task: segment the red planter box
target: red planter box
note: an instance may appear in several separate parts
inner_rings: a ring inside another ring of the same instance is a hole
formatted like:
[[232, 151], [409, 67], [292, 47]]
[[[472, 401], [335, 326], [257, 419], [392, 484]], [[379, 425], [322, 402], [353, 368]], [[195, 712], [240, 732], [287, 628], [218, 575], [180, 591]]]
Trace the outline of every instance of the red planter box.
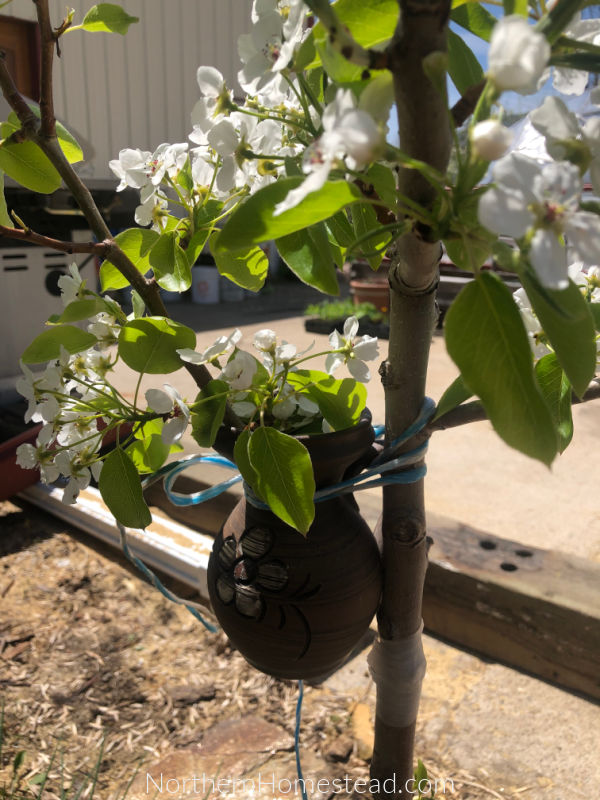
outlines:
[[30, 443], [34, 445], [42, 424], [39, 424], [0, 444], [0, 501], [4, 500], [39, 481], [39, 471], [35, 469], [23, 469], [16, 464], [16, 448], [23, 443]]

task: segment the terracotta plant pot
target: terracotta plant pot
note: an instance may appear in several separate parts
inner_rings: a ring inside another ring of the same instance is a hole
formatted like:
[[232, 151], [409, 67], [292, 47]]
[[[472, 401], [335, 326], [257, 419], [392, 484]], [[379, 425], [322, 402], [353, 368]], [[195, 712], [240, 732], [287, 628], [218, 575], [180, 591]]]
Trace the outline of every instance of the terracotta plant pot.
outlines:
[[389, 312], [390, 306], [390, 289], [387, 281], [375, 280], [366, 281], [350, 280], [350, 292], [353, 297], [354, 304], [359, 305], [366, 302], [371, 303], [380, 311], [385, 313]]
[[[315, 520], [305, 538], [268, 511], [259, 509], [242, 499], [230, 515], [215, 542], [208, 567], [208, 586], [213, 609], [224, 631], [250, 664], [264, 672], [279, 678], [319, 680], [338, 668], [365, 633], [376, 611], [381, 591], [381, 561], [376, 543], [351, 494], [316, 503]], [[370, 451], [373, 439], [370, 414], [366, 413], [355, 428], [319, 436], [299, 437], [311, 453], [317, 488], [337, 483]]]
[[348, 272], [350, 277], [350, 291], [355, 305], [368, 302], [373, 304], [378, 310], [387, 313], [390, 308], [390, 291], [388, 279], [390, 260], [385, 257], [377, 271], [373, 271], [367, 262], [359, 261], [352, 262], [349, 266]]

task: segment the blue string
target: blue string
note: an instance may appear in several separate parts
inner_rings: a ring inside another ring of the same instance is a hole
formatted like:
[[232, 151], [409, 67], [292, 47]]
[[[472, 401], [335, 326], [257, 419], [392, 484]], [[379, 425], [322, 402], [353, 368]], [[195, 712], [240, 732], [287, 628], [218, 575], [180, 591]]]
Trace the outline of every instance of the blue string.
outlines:
[[118, 527], [120, 534], [122, 549], [125, 555], [144, 575], [161, 594], [171, 601], [179, 605], [183, 605], [210, 633], [217, 633], [217, 628], [207, 621], [199, 612], [196, 608], [182, 600], [171, 592], [164, 586], [156, 575], [138, 558], [131, 552], [127, 544], [126, 537], [126, 530], [121, 524], [117, 522]]
[[301, 715], [303, 696], [303, 680], [299, 679], [298, 682], [298, 687], [299, 693], [296, 708], [296, 719], [294, 744], [296, 763], [297, 775], [299, 780], [302, 797], [302, 800], [308, 800], [305, 788], [300, 758], [300, 737]]

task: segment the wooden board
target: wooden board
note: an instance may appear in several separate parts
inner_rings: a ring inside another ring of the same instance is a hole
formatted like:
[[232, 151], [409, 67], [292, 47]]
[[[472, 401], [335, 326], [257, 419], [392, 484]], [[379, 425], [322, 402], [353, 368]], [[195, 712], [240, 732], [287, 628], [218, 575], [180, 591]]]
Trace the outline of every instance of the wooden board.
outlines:
[[[429, 554], [430, 563], [426, 579], [423, 613], [426, 631], [459, 645], [575, 691], [600, 700], [600, 565], [567, 554], [530, 547], [491, 535], [445, 517], [428, 513], [429, 534], [434, 541]], [[178, 508], [170, 507], [159, 486], [154, 486], [148, 499], [182, 523], [215, 534], [240, 494], [239, 487], [200, 507]], [[357, 495], [363, 514], [373, 528], [380, 513], [380, 499], [374, 492]], [[176, 487], [183, 492], [197, 491], [209, 485], [183, 476]], [[215, 481], [223, 478], [215, 473]]]
[[[428, 513], [429, 534], [433, 541], [429, 555], [430, 564], [426, 578], [423, 615], [427, 632], [501, 662], [600, 701], [600, 565], [567, 554], [530, 547], [485, 533], [445, 517]], [[240, 486], [201, 506], [178, 508], [169, 503], [159, 483], [145, 493], [157, 521], [166, 523], [155, 534], [168, 536], [166, 543], [148, 541], [142, 556], [150, 564], [201, 592], [205, 579], [205, 564], [187, 568], [181, 531], [200, 531], [203, 557], [207, 557], [212, 536], [218, 531], [241, 494]], [[83, 510], [56, 502], [56, 510], [48, 501], [46, 487], [41, 503], [43, 507], [107, 541], [107, 532], [74, 517]], [[177, 492], [190, 493], [204, 489], [223, 478], [222, 470], [215, 469], [206, 482], [182, 475], [176, 483]], [[373, 528], [380, 509], [377, 496], [370, 492], [359, 496], [362, 513]], [[181, 552], [174, 567], [171, 551], [178, 546]], [[174, 538], [171, 528], [178, 523], [184, 526]], [[104, 526], [114, 539], [116, 532], [112, 524]], [[204, 472], [214, 468], [203, 465]]]
[[429, 554], [430, 562], [426, 580], [423, 615], [427, 631], [480, 653], [521, 669], [567, 688], [600, 700], [600, 565], [562, 553], [524, 546], [516, 542], [496, 537], [436, 515], [429, 515], [429, 530], [434, 542]]

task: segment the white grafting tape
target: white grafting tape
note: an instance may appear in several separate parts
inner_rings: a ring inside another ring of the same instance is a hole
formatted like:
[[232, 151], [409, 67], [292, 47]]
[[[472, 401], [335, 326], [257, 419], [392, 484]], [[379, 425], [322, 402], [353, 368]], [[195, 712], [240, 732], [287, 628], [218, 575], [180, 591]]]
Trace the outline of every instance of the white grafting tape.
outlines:
[[409, 637], [398, 640], [387, 640], [377, 639], [368, 657], [369, 670], [378, 690], [376, 714], [386, 725], [394, 727], [406, 727], [416, 720], [420, 698], [422, 682], [426, 671], [426, 661], [422, 644], [423, 622], [418, 631]]

